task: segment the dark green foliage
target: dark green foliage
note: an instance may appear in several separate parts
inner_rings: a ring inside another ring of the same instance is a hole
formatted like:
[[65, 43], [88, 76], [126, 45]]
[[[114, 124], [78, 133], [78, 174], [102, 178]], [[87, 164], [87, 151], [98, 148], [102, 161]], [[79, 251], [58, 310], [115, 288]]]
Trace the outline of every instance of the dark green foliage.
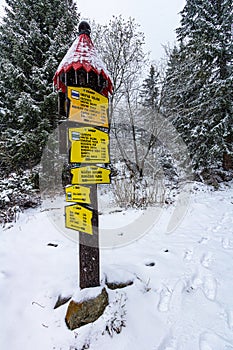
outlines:
[[70, 46], [77, 33], [76, 29], [79, 17], [73, 0], [53, 0], [49, 1], [41, 0], [5, 0], [8, 6], [0, 28], [0, 127], [0, 155], [0, 168], [5, 174], [13, 170], [31, 168], [40, 161], [41, 154], [49, 133], [56, 127], [58, 120], [57, 111], [57, 97], [53, 90], [52, 79], [58, 65]]
[[38, 206], [40, 203], [40, 196], [38, 190], [38, 174], [34, 172], [24, 171], [26, 172], [13, 173], [6, 178], [0, 178], [0, 224], [4, 225], [8, 223], [16, 220], [19, 213], [26, 209]]
[[233, 107], [232, 100], [233, 92], [232, 65], [233, 49], [231, 33], [231, 27], [233, 20], [232, 0], [214, 0], [210, 1], [202, 0], [187, 0], [186, 5], [181, 13], [182, 17], [180, 27], [177, 31], [178, 47], [171, 53], [163, 92], [164, 98], [163, 107], [186, 143], [191, 155], [196, 173], [208, 173], [220, 166], [228, 170], [233, 166], [232, 161], [233, 150], [232, 146], [233, 136]]
[[140, 97], [141, 95], [142, 101], [142, 105], [147, 108], [148, 108], [153, 111], [158, 110], [159, 93], [158, 82], [159, 73], [155, 71], [155, 67], [151, 64], [150, 71], [148, 76], [144, 81], [142, 87]]

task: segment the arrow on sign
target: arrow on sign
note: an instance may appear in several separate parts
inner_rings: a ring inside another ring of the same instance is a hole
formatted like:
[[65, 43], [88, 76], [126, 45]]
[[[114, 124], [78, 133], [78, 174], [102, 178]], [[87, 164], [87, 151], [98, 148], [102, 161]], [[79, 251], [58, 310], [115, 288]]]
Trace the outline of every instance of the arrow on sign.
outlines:
[[76, 168], [71, 169], [71, 174], [73, 175], [72, 180], [72, 184], [109, 184], [110, 182], [110, 178], [111, 170], [93, 165], [94, 166], [87, 166]]
[[66, 223], [66, 227], [71, 229], [93, 235], [92, 221], [93, 215], [93, 211], [82, 206], [83, 205], [76, 204], [75, 205], [67, 206], [65, 208]]
[[69, 202], [75, 202], [89, 204], [91, 203], [90, 198], [90, 188], [88, 187], [76, 185], [69, 185], [65, 187], [66, 197], [66, 201]]

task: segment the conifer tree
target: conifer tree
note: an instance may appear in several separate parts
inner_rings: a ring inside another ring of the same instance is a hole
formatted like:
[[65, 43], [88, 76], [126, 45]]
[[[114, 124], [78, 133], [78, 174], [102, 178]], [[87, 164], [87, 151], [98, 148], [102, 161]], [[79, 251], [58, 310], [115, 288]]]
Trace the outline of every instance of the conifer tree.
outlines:
[[231, 26], [233, 19], [232, 0], [188, 0], [181, 14], [181, 26], [177, 30], [177, 35], [179, 46], [171, 55], [164, 88], [165, 100], [165, 108], [168, 114], [173, 116], [173, 122], [182, 136], [190, 151], [196, 171], [204, 173], [211, 172], [211, 168], [216, 167], [221, 164], [226, 169], [232, 167], [232, 158], [233, 114], [232, 101], [233, 91], [232, 68], [232, 57], [233, 50], [231, 34]]
[[160, 73], [156, 72], [155, 67], [151, 65], [148, 77], [143, 82], [141, 91], [142, 105], [147, 108], [151, 109], [153, 111], [158, 110], [159, 91], [158, 84], [158, 80], [159, 74]]
[[0, 164], [1, 170], [7, 172], [21, 168], [30, 168], [39, 162], [42, 150], [49, 133], [57, 125], [56, 104], [56, 95], [53, 91], [52, 79], [58, 65], [77, 34], [77, 27], [79, 16], [73, 0], [6, 0], [5, 16], [0, 27], [0, 122], [1, 128], [0, 135], [1, 141], [0, 146], [1, 160]]

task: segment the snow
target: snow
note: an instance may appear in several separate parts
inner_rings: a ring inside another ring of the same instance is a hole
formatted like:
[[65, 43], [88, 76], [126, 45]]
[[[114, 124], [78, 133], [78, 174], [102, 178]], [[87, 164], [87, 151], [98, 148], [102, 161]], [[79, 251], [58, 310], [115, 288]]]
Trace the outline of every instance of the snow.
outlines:
[[101, 294], [103, 287], [94, 287], [92, 288], [87, 288], [82, 290], [78, 289], [77, 290], [74, 294], [72, 298], [75, 302], [83, 302], [87, 300], [94, 299]]
[[106, 68], [103, 63], [100, 59], [91, 41], [86, 35], [82, 35], [82, 36], [76, 38], [72, 45], [58, 67], [58, 71], [63, 68], [65, 69], [66, 67], [75, 62], [81, 62], [79, 63], [87, 62], [96, 69], [100, 72], [101, 72], [102, 68], [105, 72]]
[[[1, 229], [0, 236], [0, 292], [1, 327], [0, 344], [1, 349], [18, 350], [52, 350], [80, 350], [86, 348], [93, 350], [129, 350], [228, 350], [233, 349], [233, 281], [231, 277], [233, 264], [233, 185], [215, 191], [204, 189], [192, 192], [190, 204], [182, 221], [171, 234], [166, 233], [172, 210], [171, 206], [165, 207], [145, 234], [121, 246], [104, 247], [101, 251], [101, 266], [102, 284], [106, 277], [110, 281], [134, 280], [133, 284], [123, 289], [113, 290], [107, 289], [110, 302], [103, 315], [96, 322], [72, 331], [67, 329], [64, 319], [68, 304], [53, 309], [59, 295], [75, 298], [98, 292], [96, 288], [80, 292], [78, 284], [78, 262], [77, 243], [61, 232], [48, 214], [57, 210], [30, 209], [20, 216], [16, 223]], [[127, 232], [127, 217], [131, 223], [133, 219], [144, 218], [138, 210], [126, 210], [121, 212], [107, 206], [105, 198], [101, 208], [100, 223], [103, 227], [109, 227], [112, 221], [112, 229], [121, 232], [120, 219], [124, 232], [117, 239], [123, 239]]]

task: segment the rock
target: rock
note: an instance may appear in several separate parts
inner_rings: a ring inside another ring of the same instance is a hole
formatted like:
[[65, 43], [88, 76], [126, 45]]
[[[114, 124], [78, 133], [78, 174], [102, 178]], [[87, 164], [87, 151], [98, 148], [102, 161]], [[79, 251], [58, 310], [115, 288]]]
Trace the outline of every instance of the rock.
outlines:
[[106, 281], [106, 284], [108, 288], [112, 290], [124, 288], [133, 284], [133, 281], [131, 280], [124, 282], [110, 282]]
[[120, 288], [124, 288], [129, 286], [133, 284], [135, 279], [135, 274], [132, 273], [122, 268], [118, 265], [111, 265], [110, 267], [106, 267], [105, 270], [104, 275], [105, 283], [109, 289], [113, 289], [112, 290]]
[[55, 309], [63, 305], [71, 299], [71, 296], [65, 296], [59, 295], [55, 305], [54, 308]]
[[149, 262], [145, 263], [146, 266], [151, 267], [155, 266], [155, 262]]
[[58, 244], [50, 243], [48, 243], [47, 246], [56, 247], [58, 247]]
[[70, 330], [73, 330], [89, 323], [96, 321], [103, 313], [105, 309], [108, 304], [108, 296], [107, 292], [105, 288], [103, 288], [100, 294], [94, 298], [83, 300], [80, 302], [72, 300], [69, 304], [66, 315], [65, 319], [67, 326]]

